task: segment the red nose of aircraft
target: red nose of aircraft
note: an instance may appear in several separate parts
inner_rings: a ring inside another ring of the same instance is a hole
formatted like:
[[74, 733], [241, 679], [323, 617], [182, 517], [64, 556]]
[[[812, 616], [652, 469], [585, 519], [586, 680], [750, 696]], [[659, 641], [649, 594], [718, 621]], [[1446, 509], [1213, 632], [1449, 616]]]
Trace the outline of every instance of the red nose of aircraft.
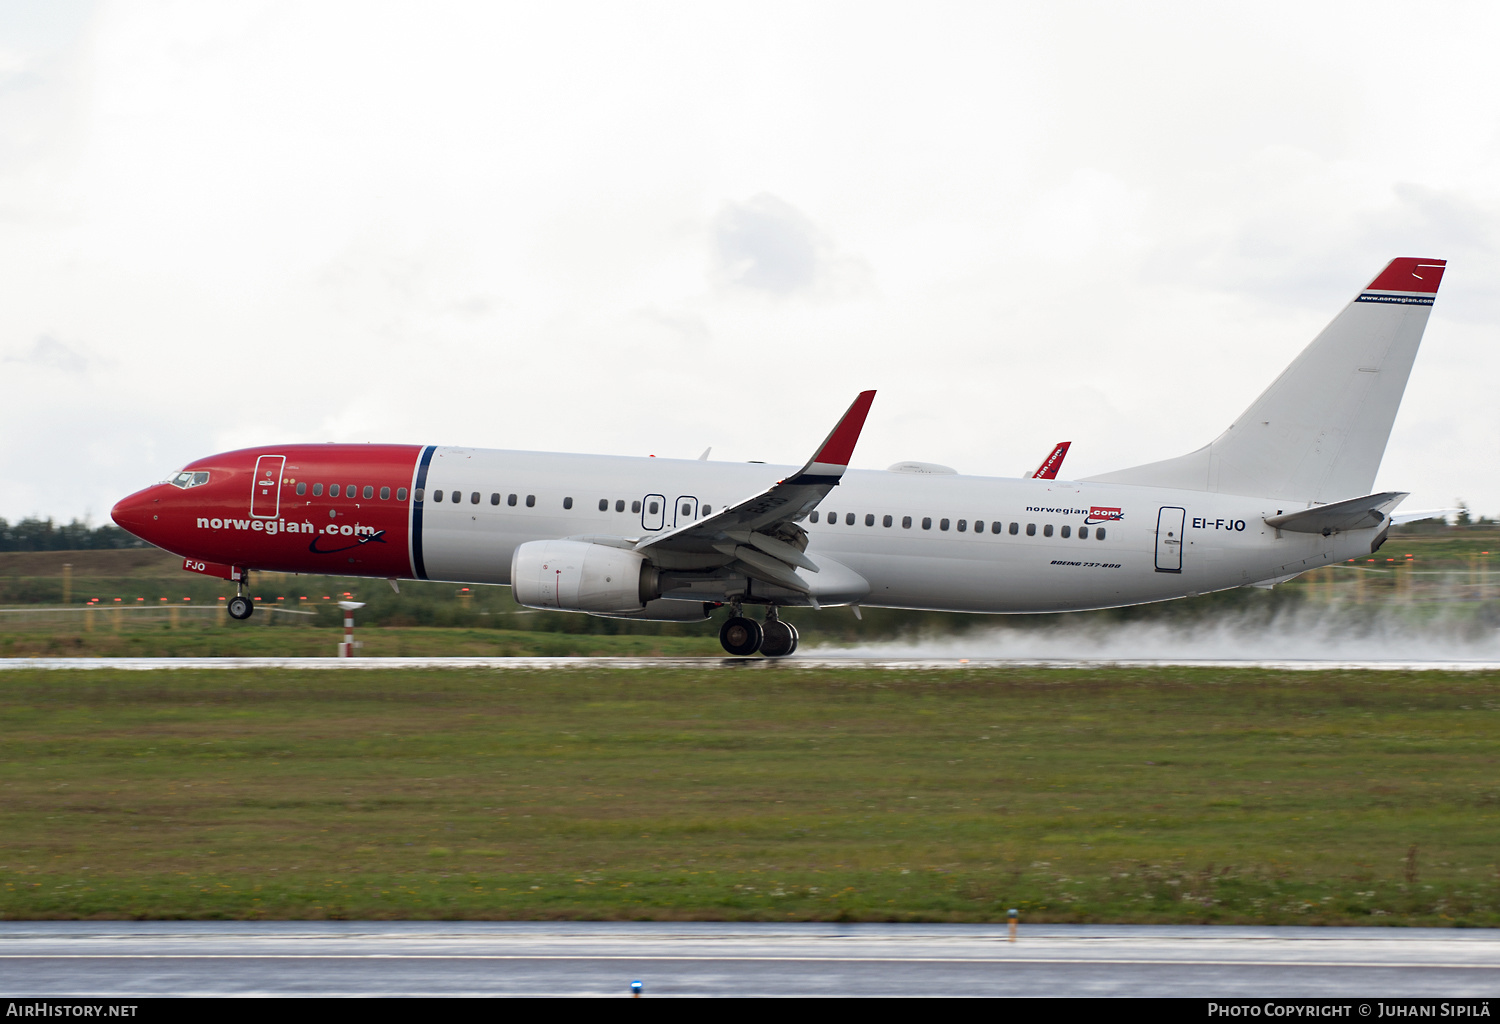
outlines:
[[121, 528], [141, 539], [154, 543], [153, 537], [160, 532], [161, 486], [157, 485], [137, 492], [119, 501], [111, 510], [111, 518]]

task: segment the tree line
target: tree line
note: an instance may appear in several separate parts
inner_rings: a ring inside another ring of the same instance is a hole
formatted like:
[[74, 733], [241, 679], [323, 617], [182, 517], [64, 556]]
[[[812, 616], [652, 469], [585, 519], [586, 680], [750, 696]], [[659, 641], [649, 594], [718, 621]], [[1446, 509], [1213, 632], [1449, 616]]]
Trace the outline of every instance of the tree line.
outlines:
[[29, 517], [12, 524], [0, 517], [0, 552], [111, 549], [147, 547], [146, 543], [113, 525], [90, 526], [87, 522], [75, 519], [66, 524], [56, 523], [51, 517], [44, 519]]

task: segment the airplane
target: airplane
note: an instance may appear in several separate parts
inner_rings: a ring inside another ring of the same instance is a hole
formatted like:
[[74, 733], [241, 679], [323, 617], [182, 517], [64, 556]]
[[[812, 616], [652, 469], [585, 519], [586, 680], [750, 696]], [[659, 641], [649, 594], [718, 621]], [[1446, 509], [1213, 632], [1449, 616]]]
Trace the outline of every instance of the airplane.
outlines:
[[522, 606], [624, 618], [699, 622], [728, 605], [719, 640], [729, 655], [781, 657], [795, 652], [800, 638], [779, 608], [860, 606], [981, 613], [1038, 613], [1095, 609], [1169, 600], [1249, 585], [1270, 586], [1317, 567], [1375, 552], [1394, 523], [1431, 513], [1393, 514], [1406, 492], [1370, 493], [1446, 263], [1442, 260], [1399, 258], [1388, 264], [1216, 440], [1185, 455], [1077, 480], [971, 477], [931, 463], [902, 462], [880, 472], [849, 467], [875, 392], [863, 391], [801, 467], [686, 460], [388, 444], [293, 444], [237, 450], [196, 460], [168, 479], [122, 499], [111, 512], [120, 528], [184, 558], [183, 568], [238, 583], [227, 611], [242, 621], [255, 609], [244, 593], [251, 571], [387, 578], [397, 591], [401, 579], [508, 585]]

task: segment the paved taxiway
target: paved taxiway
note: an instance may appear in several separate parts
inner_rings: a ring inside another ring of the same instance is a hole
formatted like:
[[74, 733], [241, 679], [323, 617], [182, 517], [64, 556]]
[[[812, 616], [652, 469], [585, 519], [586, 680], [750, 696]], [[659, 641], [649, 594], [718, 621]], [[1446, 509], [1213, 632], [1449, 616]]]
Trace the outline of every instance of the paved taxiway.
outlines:
[[1003, 925], [383, 922], [0, 922], [0, 993], [8, 997], [218, 995], [625, 995], [632, 979], [642, 979], [647, 995], [910, 995], [1293, 997], [1420, 996], [1450, 998], [1500, 995], [1500, 933], [1490, 930], [1286, 927], [1022, 925], [1020, 942], [1008, 943]]
[[361, 670], [404, 669], [500, 669], [523, 670], [580, 669], [711, 669], [715, 668], [796, 669], [953, 670], [1016, 668], [1049, 668], [1068, 669], [1186, 667], [1271, 669], [1275, 670], [1500, 671], [1500, 662], [1475, 660], [1251, 660], [1222, 659], [1115, 659], [865, 658], [809, 655], [782, 659], [717, 657], [637, 658], [627, 657], [424, 657], [335, 658], [325, 657], [40, 658], [0, 659], [0, 670], [41, 669], [62, 670], [265, 669]]

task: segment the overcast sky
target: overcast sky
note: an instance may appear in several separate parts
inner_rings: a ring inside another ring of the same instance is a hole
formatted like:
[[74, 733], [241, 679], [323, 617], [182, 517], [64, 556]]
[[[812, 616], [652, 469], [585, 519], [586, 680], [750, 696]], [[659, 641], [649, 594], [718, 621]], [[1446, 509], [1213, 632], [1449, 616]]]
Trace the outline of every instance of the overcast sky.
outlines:
[[1467, 502], [1500, 513], [1500, 345], [1500, 7], [1492, 4], [808, 3], [0, 3], [0, 516], [106, 517], [112, 502], [200, 456], [236, 447], [298, 441], [391, 441], [610, 453], [801, 462], [859, 389], [880, 389], [854, 465], [926, 459], [977, 474], [1018, 476], [1060, 440], [1074, 441], [1064, 476], [1077, 477], [1182, 453], [1212, 440], [1392, 256], [1451, 261], [1376, 487], [1414, 491], [1408, 509]]

